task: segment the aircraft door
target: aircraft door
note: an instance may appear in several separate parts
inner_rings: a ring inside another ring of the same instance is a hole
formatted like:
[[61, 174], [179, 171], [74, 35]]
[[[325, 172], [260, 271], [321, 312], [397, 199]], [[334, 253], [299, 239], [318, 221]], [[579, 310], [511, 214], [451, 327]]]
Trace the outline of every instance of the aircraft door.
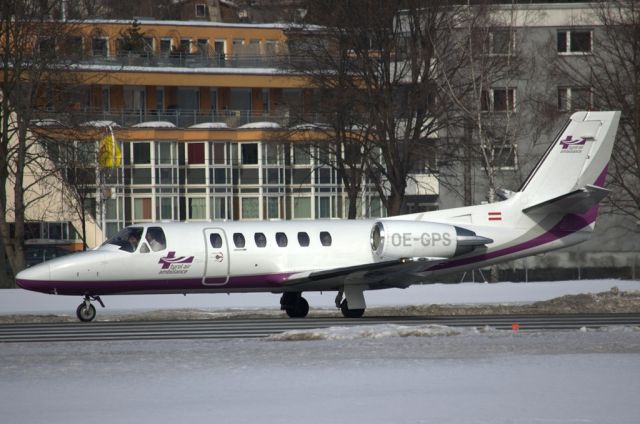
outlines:
[[223, 229], [219, 228], [204, 229], [204, 234], [206, 249], [206, 262], [204, 275], [202, 280], [203, 284], [208, 286], [223, 285], [227, 283], [229, 278], [229, 271], [230, 263], [229, 252], [226, 234]]

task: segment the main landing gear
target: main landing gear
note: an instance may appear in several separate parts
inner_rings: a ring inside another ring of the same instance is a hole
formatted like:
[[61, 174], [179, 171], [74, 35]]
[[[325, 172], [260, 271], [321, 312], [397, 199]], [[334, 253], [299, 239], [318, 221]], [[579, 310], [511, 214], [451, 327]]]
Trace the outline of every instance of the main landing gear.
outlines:
[[[336, 307], [341, 310], [342, 313], [345, 318], [360, 318], [364, 315], [365, 309], [364, 307], [355, 309], [350, 309], [347, 298], [343, 298], [344, 290], [339, 290], [335, 300]], [[361, 305], [365, 305], [362, 301]]]
[[91, 304], [91, 300], [95, 300], [104, 308], [105, 306], [99, 296], [93, 296], [85, 295], [84, 300], [78, 307], [76, 311], [76, 314], [79, 320], [83, 322], [89, 322], [95, 319], [96, 311], [95, 307]]
[[[363, 294], [364, 288], [355, 286], [357, 287], [348, 287], [346, 290], [340, 289], [335, 299], [336, 308], [340, 309], [345, 318], [361, 318], [364, 314], [366, 307]], [[291, 318], [302, 318], [306, 317], [309, 311], [309, 304], [300, 292], [284, 292], [280, 300], [281, 309], [286, 311], [287, 315]]]
[[287, 314], [290, 318], [303, 318], [307, 316], [309, 309], [309, 305], [307, 301], [303, 298], [301, 293], [293, 292], [284, 292], [280, 300], [281, 310], [285, 310]]

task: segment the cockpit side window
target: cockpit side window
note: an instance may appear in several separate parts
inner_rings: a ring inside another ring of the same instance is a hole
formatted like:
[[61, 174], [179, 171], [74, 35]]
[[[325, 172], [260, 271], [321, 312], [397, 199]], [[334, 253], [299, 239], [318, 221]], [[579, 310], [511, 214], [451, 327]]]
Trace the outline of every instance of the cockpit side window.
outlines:
[[103, 243], [103, 246], [109, 244], [118, 246], [121, 250], [129, 252], [134, 252], [138, 247], [143, 231], [143, 227], [126, 227], [110, 239]]
[[167, 244], [164, 232], [161, 227], [148, 227], [146, 233], [145, 238], [153, 252], [157, 252], [166, 249]]

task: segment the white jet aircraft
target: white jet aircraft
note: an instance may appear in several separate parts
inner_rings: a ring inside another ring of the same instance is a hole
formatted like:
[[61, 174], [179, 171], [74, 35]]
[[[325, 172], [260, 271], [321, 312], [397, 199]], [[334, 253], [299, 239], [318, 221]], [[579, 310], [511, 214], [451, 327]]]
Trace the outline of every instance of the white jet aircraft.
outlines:
[[270, 292], [281, 294], [281, 308], [291, 317], [305, 317], [310, 307], [301, 294], [306, 291], [339, 291], [335, 302], [345, 317], [362, 317], [366, 307], [364, 296], [366, 290], [407, 287], [411, 284], [433, 282], [441, 275], [490, 265], [569, 246], [588, 240], [593, 232], [600, 202], [609, 192], [603, 188], [621, 112], [578, 112], [573, 114], [518, 192], [506, 192], [505, 199], [495, 203], [369, 220], [262, 221], [250, 222], [151, 223], [129, 226], [94, 250], [55, 259], [22, 271], [16, 277], [17, 284], [25, 289], [52, 294], [84, 296], [84, 300], [76, 309], [80, 321], [92, 321], [96, 314], [92, 299], [104, 306], [100, 296], [113, 294]]

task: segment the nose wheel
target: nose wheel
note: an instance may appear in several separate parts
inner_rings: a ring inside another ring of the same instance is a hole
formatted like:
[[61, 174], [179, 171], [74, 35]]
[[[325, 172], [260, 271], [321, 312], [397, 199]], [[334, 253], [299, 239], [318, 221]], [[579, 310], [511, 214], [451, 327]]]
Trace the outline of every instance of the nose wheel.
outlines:
[[76, 310], [76, 314], [79, 320], [83, 322], [89, 322], [95, 319], [96, 315], [96, 309], [91, 303], [91, 299], [95, 300], [100, 303], [101, 306], [104, 307], [104, 303], [102, 301], [99, 296], [92, 297], [87, 295], [84, 299], [84, 301], [80, 304]]

